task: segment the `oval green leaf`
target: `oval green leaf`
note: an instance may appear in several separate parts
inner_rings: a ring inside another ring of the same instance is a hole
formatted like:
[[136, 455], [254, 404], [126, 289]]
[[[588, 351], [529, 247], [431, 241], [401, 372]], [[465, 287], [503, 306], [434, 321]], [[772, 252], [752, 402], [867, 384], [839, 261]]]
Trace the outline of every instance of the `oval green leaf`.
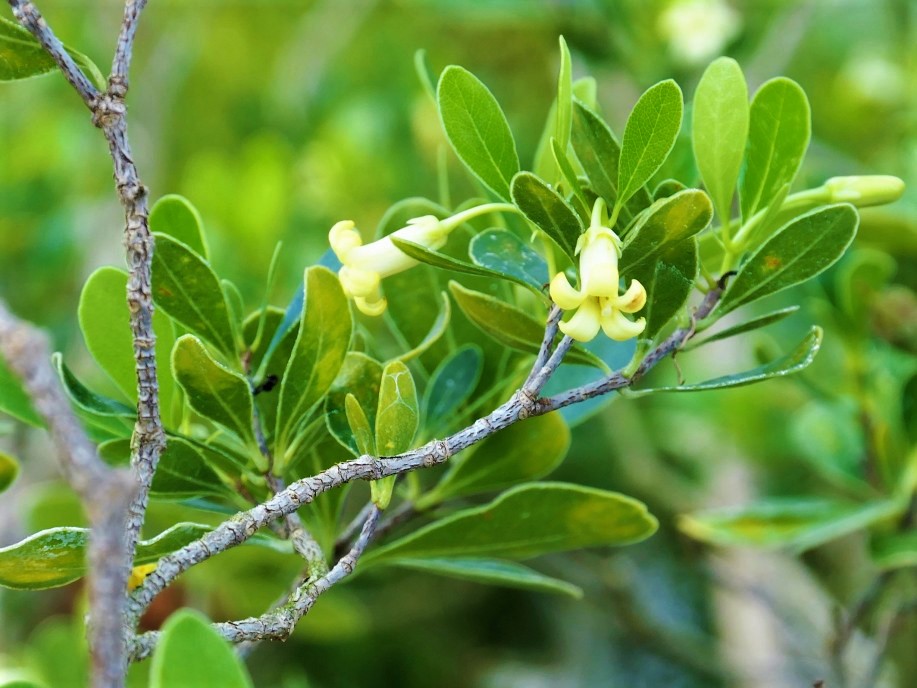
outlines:
[[436, 436], [440, 429], [451, 422], [454, 415], [471, 396], [480, 381], [484, 360], [480, 347], [470, 344], [460, 348], [442, 360], [433, 373], [427, 386], [422, 407], [425, 411], [425, 427], [430, 436]]
[[647, 304], [637, 315], [646, 317], [646, 326], [640, 338], [652, 341], [668, 323], [682, 311], [694, 289], [698, 268], [697, 242], [693, 236], [679, 243], [668, 244], [657, 256], [653, 263], [642, 261], [628, 272], [628, 278], [638, 280], [647, 291]]
[[568, 582], [547, 576], [519, 563], [502, 561], [493, 559], [445, 558], [435, 559], [403, 559], [386, 562], [388, 565], [456, 579], [497, 586], [546, 593], [566, 595], [580, 600], [583, 595], [582, 589]]
[[297, 336], [281, 382], [275, 437], [277, 458], [281, 458], [299, 424], [308, 416], [323, 399], [340, 372], [350, 345], [352, 330], [352, 317], [349, 303], [336, 275], [324, 267], [315, 266], [306, 269], [304, 276], [305, 297]]
[[848, 203], [823, 207], [806, 214], [787, 224], [760, 247], [743, 265], [730, 283], [716, 311], [722, 314], [741, 306], [813, 278], [834, 264], [844, 253], [856, 234], [859, 218], [856, 209]]
[[585, 229], [580, 218], [573, 208], [550, 186], [530, 172], [521, 172], [512, 179], [511, 193], [513, 202], [532, 223], [550, 237], [571, 259], [575, 261], [575, 248], [580, 235]]
[[0, 412], [7, 414], [16, 419], [35, 427], [44, 427], [44, 421], [34, 408], [30, 398], [22, 386], [19, 380], [8, 368], [2, 356], [0, 356]]
[[419, 409], [416, 388], [410, 371], [404, 363], [396, 360], [387, 364], [383, 370], [375, 422], [375, 436], [376, 450], [383, 456], [391, 456], [402, 453], [410, 448], [419, 426]]
[[514, 140], [505, 116], [493, 95], [481, 81], [464, 68], [453, 65], [446, 68], [441, 75], [437, 90], [437, 99], [440, 116], [447, 137], [458, 156], [478, 179], [504, 200], [510, 199], [509, 182], [519, 169], [519, 162]]
[[765, 83], [755, 94], [750, 110], [747, 151], [739, 189], [742, 217], [746, 220], [760, 210], [768, 207], [781, 187], [792, 182], [800, 167], [810, 140], [811, 132], [810, 108], [804, 91], [796, 82], [784, 77], [778, 77]]
[[543, 554], [598, 546], [631, 544], [645, 539], [654, 533], [658, 523], [641, 502], [618, 493], [561, 483], [540, 483], [522, 486], [505, 492], [489, 504], [461, 511], [426, 526], [365, 556], [361, 564], [364, 568], [374, 564], [403, 558], [482, 557], [497, 556], [512, 559], [526, 559]]
[[782, 320], [798, 311], [799, 305], [794, 305], [767, 313], [719, 331], [700, 340], [690, 342], [682, 351], [687, 351], [713, 342], [722, 340], [762, 328]]
[[354, 397], [354, 401], [367, 418], [366, 425], [370, 428], [374, 427], [383, 367], [378, 361], [360, 352], [351, 352], [346, 355], [343, 365], [329, 390], [325, 407], [328, 429], [338, 442], [356, 456], [367, 453], [357, 440], [352, 424], [348, 420], [347, 403], [346, 398], [350, 396]]
[[662, 165], [672, 150], [681, 127], [683, 111], [683, 100], [681, 90], [674, 80], [666, 80], [653, 86], [641, 96], [628, 118], [622, 142], [618, 173], [619, 196], [616, 200], [616, 205], [623, 205], [637, 190], [645, 185]]
[[[49, 73], [57, 69], [57, 64], [26, 28], [0, 16], [0, 82], [24, 79]], [[66, 50], [98, 90], [105, 91], [107, 87], [106, 79], [96, 65], [85, 55], [64, 45]]]
[[228, 369], [213, 358], [198, 338], [192, 335], [183, 335], [176, 343], [172, 357], [172, 367], [175, 378], [185, 393], [188, 404], [196, 412], [222, 426], [237, 436], [245, 443], [251, 446], [256, 445], [253, 430], [253, 401], [250, 384], [242, 375]]
[[178, 323], [216, 347], [231, 360], [236, 359], [234, 331], [220, 281], [208, 263], [187, 245], [165, 234], [156, 234], [152, 268], [153, 294], [156, 304]]
[[198, 211], [185, 197], [175, 194], [169, 194], [158, 199], [151, 209], [148, 222], [151, 231], [168, 235], [186, 245], [194, 251], [205, 260], [209, 260], [209, 253], [203, 228], [203, 221]]
[[171, 616], [163, 626], [157, 647], [153, 655], [150, 673], [150, 688], [161, 688], [219, 686], [223, 688], [253, 688], [253, 683], [240, 659], [233, 650], [232, 646], [213, 629], [203, 615], [195, 611], [183, 609]]
[[550, 280], [547, 264], [543, 257], [513, 233], [502, 229], [489, 229], [474, 236], [469, 245], [469, 256], [476, 265], [503, 275], [514, 277], [539, 294], [543, 296], [543, 288]]
[[722, 56], [710, 64], [705, 71], [697, 87], [692, 116], [692, 143], [696, 162], [705, 186], [714, 203], [721, 224], [727, 224], [731, 217], [732, 202], [745, 150], [749, 126], [749, 109], [747, 85], [741, 68], [735, 60]]

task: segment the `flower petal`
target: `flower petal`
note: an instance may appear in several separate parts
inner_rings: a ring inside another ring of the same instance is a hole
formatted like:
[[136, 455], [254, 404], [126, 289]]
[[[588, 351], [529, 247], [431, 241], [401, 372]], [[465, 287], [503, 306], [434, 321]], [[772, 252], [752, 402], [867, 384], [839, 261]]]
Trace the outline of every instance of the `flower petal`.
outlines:
[[616, 341], [625, 341], [635, 337], [642, 333], [645, 328], [646, 324], [645, 318], [641, 318], [636, 321], [630, 321], [618, 310], [612, 310], [610, 315], [601, 317], [601, 326], [604, 333], [610, 338]]
[[549, 291], [552, 299], [562, 310], [572, 310], [578, 308], [585, 298], [585, 295], [571, 286], [566, 276], [563, 272], [558, 272], [551, 282]]
[[645, 306], [647, 299], [647, 294], [645, 289], [641, 283], [637, 280], [632, 280], [631, 284], [626, 292], [614, 300], [615, 306], [617, 309], [625, 313], [634, 313], [640, 310]]
[[591, 341], [598, 333], [601, 326], [600, 319], [600, 311], [598, 300], [593, 298], [587, 298], [568, 322], [559, 322], [559, 329], [566, 335], [579, 342]]

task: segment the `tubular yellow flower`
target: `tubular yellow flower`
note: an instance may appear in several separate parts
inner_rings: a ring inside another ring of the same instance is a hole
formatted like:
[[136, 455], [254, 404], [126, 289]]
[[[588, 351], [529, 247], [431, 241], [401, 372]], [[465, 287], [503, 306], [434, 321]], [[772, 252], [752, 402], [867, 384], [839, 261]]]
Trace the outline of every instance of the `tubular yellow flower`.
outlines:
[[621, 250], [621, 241], [614, 231], [600, 223], [605, 209], [604, 202], [599, 198], [594, 206], [591, 224], [578, 241], [576, 251], [579, 256], [580, 289], [575, 289], [562, 271], [551, 280], [550, 294], [553, 301], [564, 310], [577, 310], [570, 320], [559, 325], [561, 331], [577, 341], [586, 342], [594, 338], [600, 329], [611, 339], [622, 341], [638, 336], [645, 328], [645, 318], [632, 321], [625, 317], [624, 313], [634, 313], [642, 309], [646, 302], [646, 291], [639, 281], [633, 279], [625, 294], [619, 294], [619, 281], [618, 262]]
[[886, 175], [867, 175], [863, 176], [832, 177], [825, 182], [824, 187], [831, 195], [831, 202], [849, 202], [859, 207], [891, 203], [899, 199], [903, 195], [905, 187], [904, 181], [898, 177]]
[[375, 316], [381, 315], [387, 307], [387, 301], [382, 295], [380, 284], [382, 279], [415, 266], [418, 262], [398, 249], [391, 239], [395, 237], [435, 250], [444, 245], [451, 231], [465, 222], [484, 213], [502, 211], [516, 211], [515, 207], [507, 204], [483, 204], [441, 220], [431, 214], [409, 220], [406, 226], [377, 241], [364, 245], [361, 236], [352, 221], [342, 221], [335, 224], [329, 232], [329, 244], [342, 264], [338, 275], [346, 295], [353, 298], [358, 309], [366, 315]]

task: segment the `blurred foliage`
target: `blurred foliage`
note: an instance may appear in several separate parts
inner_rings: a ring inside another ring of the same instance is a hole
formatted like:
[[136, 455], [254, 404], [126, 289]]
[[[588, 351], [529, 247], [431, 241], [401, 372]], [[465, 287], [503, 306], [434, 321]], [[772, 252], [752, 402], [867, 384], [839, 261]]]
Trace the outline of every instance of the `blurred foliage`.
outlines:
[[[258, 305], [274, 245], [284, 241], [272, 301], [283, 308], [299, 284], [302, 268], [325, 252], [328, 227], [344, 217], [371, 228], [394, 200], [408, 196], [437, 197], [436, 171], [443, 140], [436, 113], [412, 69], [413, 51], [423, 47], [433, 68], [462, 63], [492, 88], [506, 112], [525, 160], [531, 159], [556, 86], [556, 34], [564, 34], [579, 69], [598, 78], [598, 102], [618, 132], [640, 92], [657, 81], [673, 76], [690, 95], [710, 58], [726, 53], [742, 63], [752, 88], [781, 73], [804, 85], [813, 107], [813, 143], [801, 173], [801, 189], [838, 174], [895, 173], [909, 184], [904, 198], [892, 207], [866, 211], [854, 249], [841, 263], [795, 296], [803, 312], [771, 326], [775, 337], [799, 340], [813, 320], [825, 327], [825, 343], [812, 369], [793, 379], [713, 394], [661, 395], [615, 404], [577, 428], [568, 459], [551, 477], [624, 492], [645, 500], [662, 525], [655, 538], [626, 550], [547, 558], [543, 565], [584, 589], [584, 601], [488, 587], [405, 571], [398, 577], [371, 572], [323, 598], [287, 644], [262, 646], [249, 661], [258, 686], [622, 686], [808, 685], [821, 678], [836, 686], [845, 670], [853, 685], [903, 686], [917, 671], [914, 581], [897, 572], [863, 627], [877, 642], [858, 632], [841, 659], [832, 655], [829, 641], [844, 632], [842, 609], [852, 609], [881, 575], [863, 535], [849, 536], [796, 558], [703, 547], [675, 529], [678, 515], [710, 507], [743, 504], [761, 497], [864, 497], [880, 490], [883, 460], [902, 460], [917, 441], [917, 68], [917, 8], [907, 0], [734, 0], [342, 0], [205, 3], [176, 0], [150, 3], [141, 25], [129, 99], [134, 156], [154, 197], [177, 192], [193, 200], [207, 224], [212, 263], [237, 284], [249, 309]], [[99, 265], [121, 264], [120, 221], [105, 144], [74, 95], [57, 75], [0, 87], [0, 291], [17, 312], [47, 327], [83, 379], [93, 379], [77, 330], [76, 306], [84, 278]], [[48, 593], [0, 592], [0, 680], [31, 676], [51, 686], [80, 686], [81, 590], [73, 586]], [[195, 569], [154, 610], [153, 625], [178, 604], [195, 605], [217, 619], [257, 614], [281, 592], [296, 571], [295, 560], [260, 549], [243, 547]], [[0, 442], [21, 460], [21, 473], [0, 504], [0, 546], [40, 528], [83, 524], [77, 505], [59, 484], [40, 436], [0, 422]], [[104, 66], [120, 21], [119, 2], [45, 0], [40, 7], [64, 40]], [[716, 369], [754, 363], [752, 347], [726, 340], [681, 362], [685, 375], [700, 380]], [[175, 505], [159, 505], [151, 512], [149, 533], [202, 515]], [[690, 145], [675, 144], [670, 176], [694, 176]], [[463, 192], [472, 192], [456, 160], [448, 158], [449, 177]], [[873, 668], [888, 624], [891, 663]], [[774, 346], [767, 335], [751, 336], [766, 360]], [[911, 614], [892, 614], [910, 598]], [[131, 683], [144, 686], [146, 668]]]

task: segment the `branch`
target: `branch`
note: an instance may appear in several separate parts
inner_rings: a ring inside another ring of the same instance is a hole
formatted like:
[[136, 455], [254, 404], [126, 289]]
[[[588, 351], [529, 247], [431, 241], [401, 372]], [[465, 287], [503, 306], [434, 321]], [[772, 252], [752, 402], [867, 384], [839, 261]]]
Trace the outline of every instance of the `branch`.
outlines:
[[48, 425], [64, 476], [79, 496], [86, 509], [91, 525], [89, 545], [89, 596], [92, 613], [89, 634], [93, 671], [93, 687], [108, 688], [122, 685], [126, 664], [121, 622], [126, 600], [125, 593], [131, 565], [131, 555], [123, 530], [128, 507], [137, 488], [130, 472], [110, 468], [101, 461], [72, 410], [49, 363], [50, 357], [46, 340], [43, 334], [15, 318], [0, 300], [0, 353], [10, 368], [20, 379], [38, 411]]
[[[453, 455], [507, 427], [532, 415], [539, 415], [631, 385], [664, 358], [684, 344], [695, 333], [693, 326], [677, 330], [648, 355], [634, 376], [627, 378], [620, 372], [549, 399], [534, 399], [521, 389], [493, 412], [443, 440], [432, 440], [423, 446], [392, 457], [377, 457], [365, 455], [353, 460], [340, 463], [314, 476], [295, 481], [264, 503], [231, 518], [198, 540], [160, 559], [157, 567], [133, 594], [129, 602], [130, 621], [135, 622], [154, 598], [183, 572], [209, 558], [246, 541], [259, 529], [313, 501], [318, 495], [355, 480], [374, 480], [444, 463]], [[719, 300], [721, 289], [713, 289], [705, 298], [693, 317], [696, 321], [709, 314]], [[536, 376], [543, 372], [549, 377], [560, 363], [561, 357], [552, 355]], [[565, 346], [563, 340], [557, 350]], [[550, 319], [546, 329], [551, 327]]]
[[96, 88], [70, 55], [62, 43], [50, 28], [35, 5], [30, 0], [7, 0], [17, 21], [33, 35], [58, 66], [67, 80], [77, 92], [88, 107], [92, 110], [101, 95]]
[[148, 0], [126, 0], [121, 30], [118, 37], [116, 51], [113, 60], [111, 73], [109, 80], [110, 93], [122, 99], [126, 96], [129, 85], [128, 76], [132, 57], [133, 45], [140, 16]]
[[[321, 595], [353, 572], [360, 558], [373, 537], [381, 512], [378, 507], [373, 507], [364, 523], [359, 537], [351, 550], [326, 574], [313, 582], [306, 581], [292, 594], [286, 604], [259, 617], [214, 624], [214, 628], [225, 638], [233, 643], [248, 643], [276, 639], [284, 640], [288, 638], [297, 624], [311, 609]], [[159, 638], [159, 632], [149, 632], [136, 637], [131, 659], [138, 661], [147, 658], [155, 648]]]

